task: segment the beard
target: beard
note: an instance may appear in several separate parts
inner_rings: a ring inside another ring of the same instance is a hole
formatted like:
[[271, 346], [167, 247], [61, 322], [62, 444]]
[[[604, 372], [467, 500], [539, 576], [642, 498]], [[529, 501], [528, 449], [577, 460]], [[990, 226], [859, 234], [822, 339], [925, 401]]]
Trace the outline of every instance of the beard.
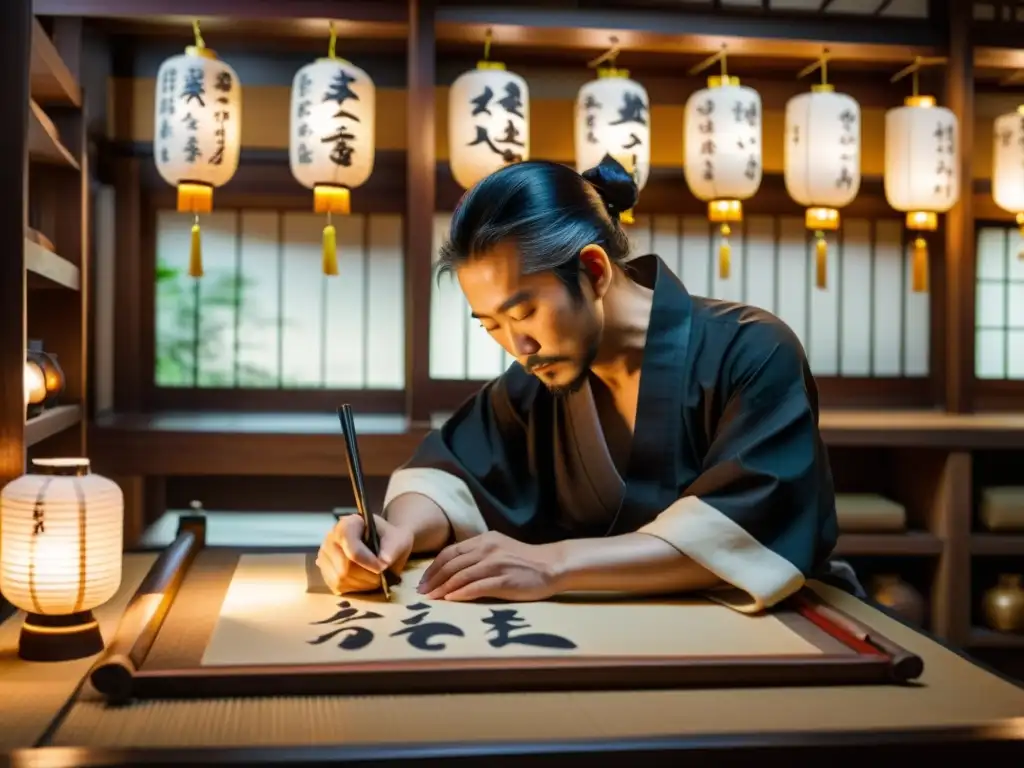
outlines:
[[[567, 383], [554, 385], [545, 383], [550, 393], [557, 398], [563, 398], [578, 392], [588, 380], [590, 368], [599, 353], [599, 338], [596, 334], [589, 342], [583, 357], [577, 362], [578, 366], [572, 379]], [[564, 357], [560, 361], [569, 362]]]

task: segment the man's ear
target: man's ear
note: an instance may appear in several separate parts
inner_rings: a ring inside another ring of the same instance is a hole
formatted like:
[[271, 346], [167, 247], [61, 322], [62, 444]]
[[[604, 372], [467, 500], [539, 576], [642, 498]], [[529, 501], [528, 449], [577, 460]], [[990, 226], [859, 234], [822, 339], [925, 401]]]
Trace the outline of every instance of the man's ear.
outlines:
[[600, 245], [592, 244], [585, 247], [580, 254], [580, 258], [583, 274], [591, 286], [596, 298], [602, 298], [610, 287], [613, 275], [613, 264], [607, 253]]

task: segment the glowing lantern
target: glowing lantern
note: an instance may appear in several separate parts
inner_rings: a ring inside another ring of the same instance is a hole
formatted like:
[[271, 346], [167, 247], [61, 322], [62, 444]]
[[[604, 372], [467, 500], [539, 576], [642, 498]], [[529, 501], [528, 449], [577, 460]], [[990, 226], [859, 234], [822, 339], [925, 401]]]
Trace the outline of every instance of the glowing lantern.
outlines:
[[707, 87], [692, 93], [685, 106], [685, 150], [684, 173], [688, 186], [697, 198], [708, 203], [708, 220], [720, 224], [719, 274], [722, 279], [729, 278], [731, 250], [729, 242], [730, 224], [742, 221], [742, 201], [752, 197], [759, 189], [762, 177], [762, 108], [760, 95], [754, 89], [740, 85], [739, 78], [727, 74], [725, 70], [725, 56], [722, 52], [694, 69], [702, 69], [707, 63], [722, 60], [722, 74], [708, 78]]
[[465, 72], [454, 81], [449, 92], [449, 112], [448, 133], [450, 169], [455, 181], [467, 190], [481, 179], [504, 166], [529, 159], [529, 90], [524, 78], [505, 70], [504, 63], [489, 60], [490, 40], [488, 35], [484, 50], [484, 59], [478, 62], [476, 69]]
[[784, 178], [788, 194], [799, 204], [806, 207], [805, 224], [816, 235], [816, 285], [824, 289], [827, 281], [827, 247], [824, 231], [838, 229], [840, 222], [839, 209], [850, 203], [857, 196], [861, 179], [859, 144], [860, 140], [860, 106], [848, 95], [835, 93], [832, 85], [825, 83], [825, 69], [822, 61], [822, 83], [812, 87], [811, 92], [797, 95], [788, 101], [785, 114]]
[[[1016, 223], [1024, 236], [1024, 105], [1013, 112], [998, 116], [994, 123], [992, 186], [992, 193], [994, 201], [1000, 208], [1016, 215]], [[1017, 255], [1024, 258], [1024, 250]]]
[[177, 211], [194, 215], [188, 274], [197, 278], [203, 275], [199, 215], [212, 211], [213, 189], [228, 183], [238, 168], [241, 134], [241, 89], [236, 73], [229, 65], [217, 59], [216, 54], [204, 44], [198, 23], [194, 21], [195, 45], [163, 62], [158, 71], [156, 81], [154, 137], [154, 158], [161, 177], [168, 183], [177, 187]]
[[92, 609], [108, 601], [117, 591], [121, 578], [123, 527], [123, 494], [115, 482], [89, 472], [88, 459], [33, 459], [33, 471], [8, 483], [0, 495], [0, 588], [7, 600], [28, 613], [20, 633], [19, 655], [33, 661], [56, 661], [92, 655], [103, 649], [103, 641]]
[[937, 215], [948, 211], [957, 202], [960, 191], [959, 164], [959, 135], [957, 118], [950, 110], [936, 105], [934, 97], [917, 94], [915, 81], [915, 94], [905, 99], [904, 105], [887, 111], [885, 123], [885, 171], [884, 186], [886, 198], [892, 207], [906, 214], [906, 227], [919, 233], [914, 241], [913, 256], [912, 287], [915, 292], [927, 291], [928, 286], [928, 266], [927, 243], [921, 232], [937, 230]]
[[336, 232], [331, 220], [332, 214], [345, 215], [350, 214], [350, 191], [366, 182], [372, 173], [375, 157], [375, 84], [365, 71], [335, 54], [336, 36], [332, 22], [328, 55], [301, 68], [295, 76], [291, 91], [289, 156], [291, 172], [302, 185], [313, 190], [313, 206], [316, 213], [326, 214], [327, 223], [323, 232], [323, 273], [329, 275], [338, 275]]
[[[610, 155], [634, 175], [639, 191], [646, 185], [650, 169], [650, 132], [649, 97], [643, 86], [629, 78], [628, 70], [608, 66], [597, 69], [598, 78], [582, 85], [578, 93], [575, 108], [575, 158], [577, 171], [581, 173], [599, 164], [606, 155]], [[633, 222], [632, 209], [620, 213], [620, 221], [628, 224]]]

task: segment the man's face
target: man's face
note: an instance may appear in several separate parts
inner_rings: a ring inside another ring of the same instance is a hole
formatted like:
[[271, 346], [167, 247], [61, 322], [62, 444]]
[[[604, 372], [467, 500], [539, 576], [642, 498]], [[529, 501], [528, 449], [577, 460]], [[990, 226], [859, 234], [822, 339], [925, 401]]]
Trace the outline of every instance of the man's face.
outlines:
[[602, 329], [602, 314], [589, 284], [583, 280], [583, 298], [575, 299], [559, 278], [551, 272], [529, 275], [520, 275], [517, 251], [513, 245], [501, 244], [485, 254], [476, 256], [457, 269], [457, 276], [474, 318], [529, 372], [536, 376], [555, 394], [566, 394], [576, 390], [585, 382], [590, 367], [597, 355]]

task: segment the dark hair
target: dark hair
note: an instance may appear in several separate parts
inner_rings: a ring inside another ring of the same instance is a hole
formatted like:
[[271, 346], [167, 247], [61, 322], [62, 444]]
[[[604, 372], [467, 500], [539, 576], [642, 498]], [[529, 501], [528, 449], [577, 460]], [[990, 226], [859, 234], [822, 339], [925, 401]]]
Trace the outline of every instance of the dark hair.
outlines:
[[548, 161], [525, 161], [507, 166], [483, 178], [465, 194], [453, 213], [448, 240], [442, 245], [438, 266], [438, 275], [447, 272], [504, 241], [514, 241], [519, 253], [521, 271], [524, 275], [553, 270], [575, 297], [580, 296], [579, 275], [581, 251], [590, 244], [600, 244], [614, 263], [622, 263], [629, 255], [630, 243], [619, 222], [619, 214], [633, 207], [638, 200], [638, 189], [632, 175], [618, 162], [606, 154], [599, 165], [580, 174], [568, 166]]

